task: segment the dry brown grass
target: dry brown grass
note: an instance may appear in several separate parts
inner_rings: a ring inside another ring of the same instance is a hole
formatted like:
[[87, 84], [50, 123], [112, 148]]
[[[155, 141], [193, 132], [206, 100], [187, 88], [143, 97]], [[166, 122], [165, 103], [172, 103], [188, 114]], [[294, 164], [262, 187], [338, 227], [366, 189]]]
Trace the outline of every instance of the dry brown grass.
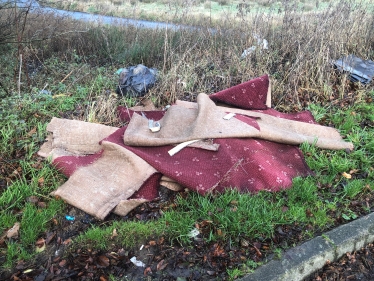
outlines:
[[[234, 18], [229, 16], [222, 19], [213, 32], [208, 28], [210, 23], [199, 22], [202, 27], [199, 31], [184, 29], [180, 31], [140, 29], [133, 26], [120, 26], [112, 27], [104, 26], [86, 27], [85, 23], [72, 22], [62, 18], [40, 15], [37, 21], [29, 21], [27, 39], [44, 37], [49, 39], [30, 43], [30, 49], [42, 60], [51, 56], [59, 56], [68, 61], [77, 62], [77, 58], [92, 65], [105, 65], [109, 63], [115, 67], [124, 67], [140, 63], [160, 70], [160, 76], [157, 85], [148, 93], [160, 104], [170, 103], [177, 99], [194, 99], [199, 92], [213, 93], [268, 72], [272, 79], [274, 104], [279, 107], [291, 104], [300, 109], [306, 106], [308, 102], [327, 102], [332, 98], [343, 98], [347, 91], [345, 79], [337, 77], [336, 73], [332, 68], [331, 61], [340, 57], [351, 53], [366, 59], [373, 59], [374, 39], [374, 14], [372, 1], [359, 4], [344, 0], [320, 12], [299, 13], [288, 0], [277, 13], [263, 12]], [[254, 33], [259, 34], [269, 42], [269, 50], [257, 50], [251, 55], [241, 60], [242, 51], [255, 43]], [[361, 89], [373, 89], [372, 85]], [[112, 81], [114, 90], [116, 81]]]

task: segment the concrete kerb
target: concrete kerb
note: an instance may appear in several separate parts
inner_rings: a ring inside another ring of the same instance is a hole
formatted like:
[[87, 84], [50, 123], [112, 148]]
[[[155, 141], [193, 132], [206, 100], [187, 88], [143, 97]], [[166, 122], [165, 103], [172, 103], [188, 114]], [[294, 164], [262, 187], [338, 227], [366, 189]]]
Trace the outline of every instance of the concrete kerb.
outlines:
[[344, 225], [338, 227], [301, 245], [291, 249], [282, 254], [282, 258], [278, 260], [273, 260], [260, 267], [250, 274], [238, 280], [241, 281], [300, 281], [307, 277], [311, 274], [324, 266], [328, 260], [332, 262], [337, 260], [346, 253], [361, 249], [365, 245], [374, 241], [374, 212], [363, 217]]

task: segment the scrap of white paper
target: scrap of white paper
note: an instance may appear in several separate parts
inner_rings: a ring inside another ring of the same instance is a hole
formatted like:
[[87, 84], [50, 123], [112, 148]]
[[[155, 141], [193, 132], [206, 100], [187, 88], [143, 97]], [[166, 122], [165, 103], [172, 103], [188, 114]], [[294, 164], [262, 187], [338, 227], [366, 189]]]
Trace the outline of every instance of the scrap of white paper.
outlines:
[[139, 267], [143, 267], [147, 266], [141, 261], [138, 261], [135, 256], [131, 258], [130, 261], [135, 265]]

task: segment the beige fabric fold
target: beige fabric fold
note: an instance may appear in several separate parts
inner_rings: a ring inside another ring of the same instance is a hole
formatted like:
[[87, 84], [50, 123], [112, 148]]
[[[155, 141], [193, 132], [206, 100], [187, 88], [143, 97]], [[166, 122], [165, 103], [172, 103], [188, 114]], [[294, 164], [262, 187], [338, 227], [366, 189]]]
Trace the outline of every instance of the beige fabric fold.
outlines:
[[75, 120], [70, 120], [53, 117], [49, 124], [47, 126], [48, 135], [45, 143], [41, 147], [37, 154], [43, 157], [52, 157], [52, 160], [58, 157], [71, 155], [74, 156], [78, 156], [90, 154], [93, 154], [101, 150], [102, 148], [99, 142], [106, 137], [115, 132], [119, 128], [98, 124]]
[[[268, 114], [246, 110], [220, 106], [216, 106], [216, 109], [223, 112], [229, 112], [260, 118], [256, 120], [260, 128], [260, 129], [255, 136], [250, 131], [247, 137], [255, 137], [281, 143], [292, 144], [297, 145], [306, 142], [310, 144], [314, 144], [318, 147], [326, 149], [336, 150], [343, 149], [348, 149], [352, 150], [354, 148], [352, 143], [344, 141], [337, 130], [334, 128], [308, 123], [284, 119], [268, 115]], [[198, 105], [195, 103], [183, 101], [177, 101], [175, 105], [191, 109], [198, 109]]]
[[[62, 197], [68, 203], [74, 206], [77, 206], [87, 213], [103, 219], [121, 202], [121, 208], [117, 208], [117, 213], [124, 211], [124, 201], [133, 195], [143, 184], [150, 176], [157, 172], [155, 169], [142, 159], [130, 151], [114, 143], [103, 141], [102, 146], [104, 152], [100, 158], [88, 166], [78, 168], [69, 179], [52, 194]], [[125, 211], [132, 208], [129, 206]], [[131, 201], [129, 205], [133, 205]]]
[[184, 187], [172, 179], [163, 175], [160, 180], [160, 185], [166, 187], [171, 190], [176, 191], [180, 191], [184, 189]]
[[143, 184], [150, 176], [157, 172], [156, 170], [140, 157], [119, 145], [104, 140], [100, 146], [99, 142], [103, 139], [118, 130], [118, 128], [92, 123], [82, 121], [53, 118], [46, 128], [50, 134], [38, 153], [41, 157], [52, 157], [52, 159], [62, 156], [82, 156], [95, 153], [103, 150], [101, 157], [89, 165], [78, 168], [68, 180], [55, 191], [52, 194], [60, 197], [68, 203], [81, 209], [87, 213], [103, 220], [111, 211], [119, 215], [125, 215], [135, 207], [147, 201], [144, 199], [129, 199]]
[[142, 204], [149, 201], [150, 200], [142, 199], [130, 199], [126, 200], [121, 200], [113, 210], [113, 213], [118, 214], [116, 215], [124, 216], [137, 207]]
[[134, 146], [161, 146], [181, 143], [187, 141], [198, 139], [224, 138], [231, 137], [251, 137], [259, 135], [257, 129], [234, 118], [227, 120], [223, 119], [226, 113], [218, 109], [214, 102], [210, 100], [206, 94], [201, 94], [197, 97], [198, 109], [189, 109], [182, 106], [175, 105], [170, 107], [162, 119], [159, 121], [161, 125], [161, 130], [155, 133], [151, 132], [148, 127], [148, 120], [144, 117], [137, 114], [134, 114], [128, 126], [124, 135], [124, 144]]

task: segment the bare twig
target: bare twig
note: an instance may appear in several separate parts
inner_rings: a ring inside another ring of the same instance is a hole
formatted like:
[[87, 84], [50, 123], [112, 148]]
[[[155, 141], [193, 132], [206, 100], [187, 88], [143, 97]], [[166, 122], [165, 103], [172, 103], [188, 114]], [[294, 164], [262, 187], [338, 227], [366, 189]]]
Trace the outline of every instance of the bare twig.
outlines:
[[65, 76], [65, 77], [59, 82], [62, 83], [73, 73], [75, 69], [73, 69], [70, 73]]
[[22, 54], [20, 54], [19, 57], [20, 57], [19, 68], [19, 73], [17, 86], [18, 88], [18, 93], [20, 97], [21, 82], [21, 78], [22, 62]]

